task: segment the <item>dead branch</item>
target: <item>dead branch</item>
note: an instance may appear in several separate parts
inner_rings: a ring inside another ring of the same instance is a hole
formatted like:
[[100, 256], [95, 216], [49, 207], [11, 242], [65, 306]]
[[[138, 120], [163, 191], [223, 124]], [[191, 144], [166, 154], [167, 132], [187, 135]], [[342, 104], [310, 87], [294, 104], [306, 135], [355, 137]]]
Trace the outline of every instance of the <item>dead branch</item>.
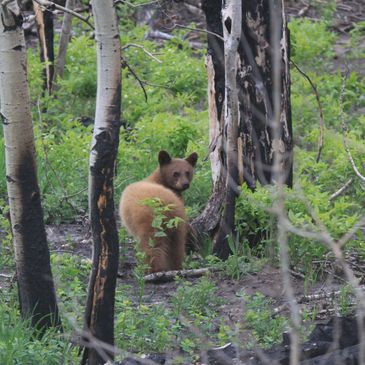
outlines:
[[177, 23], [175, 23], [170, 27], [165, 27], [166, 29], [171, 31], [172, 30], [176, 28], [186, 29], [191, 31], [200, 32], [202, 33], [214, 35], [214, 36], [223, 41], [224, 41], [224, 38], [220, 35], [216, 33], [204, 29], [188, 27]]
[[139, 4], [134, 4], [126, 0], [115, 0], [114, 3], [117, 4], [125, 4], [133, 8], [136, 8], [153, 4], [155, 4], [159, 3], [160, 0], [154, 0]]
[[334, 200], [343, 193], [344, 193], [345, 190], [347, 190], [347, 188], [351, 186], [353, 182], [353, 178], [350, 178], [342, 187], [330, 196], [329, 200], [332, 201]]
[[175, 280], [176, 277], [181, 277], [185, 278], [192, 277], [196, 277], [201, 276], [210, 272], [211, 272], [211, 269], [207, 268], [199, 268], [201, 269], [181, 270], [176, 270], [164, 272], [159, 272], [147, 275], [144, 278], [145, 282], [158, 283], [166, 282]]
[[46, 0], [33, 0], [37, 3], [42, 7], [49, 11], [54, 11], [52, 10], [57, 9], [70, 14], [78, 18], [84, 22], [91, 28], [94, 30], [94, 26], [89, 22], [89, 17], [85, 17], [74, 11], [50, 1]]
[[340, 95], [340, 117], [343, 133], [343, 140], [344, 146], [346, 151], [351, 165], [356, 175], [364, 182], [365, 182], [365, 178], [360, 172], [357, 168], [353, 159], [350, 149], [348, 145], [346, 136], [347, 134], [348, 128], [346, 123], [345, 120], [343, 109], [343, 103], [344, 93], [348, 76], [349, 71], [347, 70], [343, 78]]
[[324, 118], [323, 111], [318, 91], [316, 86], [308, 75], [291, 59], [291, 62], [302, 76], [308, 81], [311, 86], [316, 98], [318, 106], [320, 119], [320, 134], [318, 142], [318, 149], [316, 161], [318, 163], [320, 159], [321, 153], [323, 148], [324, 132]]
[[148, 100], [148, 98], [146, 90], [144, 86], [144, 84], [142, 80], [140, 79], [136, 73], [127, 62], [123, 57], [121, 61], [122, 67], [123, 69], [123, 67], [127, 67], [127, 68], [131, 73], [140, 85], [143, 91], [145, 98], [146, 103]]
[[146, 54], [153, 59], [159, 63], [161, 63], [163, 62], [156, 57], [150, 52], [146, 50], [143, 46], [133, 43], [129, 43], [122, 47], [122, 52], [130, 47], [134, 47], [140, 49]]

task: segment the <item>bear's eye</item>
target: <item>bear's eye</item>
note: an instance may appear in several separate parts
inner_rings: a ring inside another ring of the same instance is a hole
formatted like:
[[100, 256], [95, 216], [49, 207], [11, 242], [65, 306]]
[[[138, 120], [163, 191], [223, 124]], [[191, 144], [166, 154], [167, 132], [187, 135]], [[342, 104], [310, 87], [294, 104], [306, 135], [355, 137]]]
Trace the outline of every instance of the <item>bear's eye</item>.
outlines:
[[190, 173], [189, 171], [186, 171], [185, 175], [186, 173], [186, 177], [188, 177], [189, 179]]
[[180, 175], [180, 173], [178, 172], [174, 172], [173, 175], [174, 178], [178, 178]]

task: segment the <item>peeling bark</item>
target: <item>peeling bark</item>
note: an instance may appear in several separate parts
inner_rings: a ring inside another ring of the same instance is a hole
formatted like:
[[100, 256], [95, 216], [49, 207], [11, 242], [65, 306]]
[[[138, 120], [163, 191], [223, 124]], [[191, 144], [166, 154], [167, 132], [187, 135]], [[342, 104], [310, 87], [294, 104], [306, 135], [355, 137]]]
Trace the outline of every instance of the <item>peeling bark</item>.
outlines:
[[237, 149], [238, 127], [239, 115], [238, 92], [236, 80], [237, 68], [237, 53], [241, 36], [241, 10], [242, 4], [241, 0], [226, 0], [225, 5], [222, 10], [222, 17], [224, 40], [224, 58], [225, 80], [224, 126], [222, 131], [223, 137], [223, 148], [225, 152], [226, 160], [225, 185], [224, 189], [223, 212], [218, 231], [213, 241], [214, 254], [223, 259], [227, 259], [230, 253], [228, 241], [230, 235], [231, 237], [234, 229], [235, 205], [236, 198], [238, 195], [238, 159]]
[[12, 229], [21, 312], [23, 318], [31, 318], [32, 325], [39, 328], [51, 327], [60, 325], [59, 315], [50, 264], [50, 258], [43, 218], [40, 196], [36, 173], [35, 151], [33, 130], [26, 70], [26, 50], [24, 36], [22, 29], [22, 19], [16, 1], [11, 1], [0, 7], [1, 18], [0, 23], [0, 105], [4, 131], [6, 164], [6, 176]]
[[[90, 154], [89, 173], [89, 207], [93, 241], [93, 262], [92, 271], [89, 283], [88, 296], [85, 313], [85, 330], [89, 332], [91, 336], [110, 345], [114, 345], [114, 304], [119, 252], [117, 227], [114, 212], [114, 189], [113, 185], [116, 157], [119, 141], [121, 94], [121, 51], [118, 24], [113, 0], [91, 2], [95, 21], [95, 33], [97, 45], [98, 74], [95, 124]], [[102, 364], [113, 357], [113, 353], [106, 353], [102, 355], [98, 348], [91, 346], [89, 349], [85, 348], [82, 363], [91, 365]]]

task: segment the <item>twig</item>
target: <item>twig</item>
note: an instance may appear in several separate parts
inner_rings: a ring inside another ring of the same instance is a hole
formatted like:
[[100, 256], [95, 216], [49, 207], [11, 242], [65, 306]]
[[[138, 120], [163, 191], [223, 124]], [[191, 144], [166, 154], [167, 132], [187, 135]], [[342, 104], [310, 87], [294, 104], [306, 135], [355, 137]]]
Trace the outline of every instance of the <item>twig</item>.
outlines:
[[153, 59], [159, 63], [161, 63], [163, 62], [156, 57], [150, 52], [146, 50], [143, 46], [133, 43], [129, 43], [122, 47], [122, 50], [125, 50], [130, 47], [135, 47], [140, 49], [146, 54]]
[[70, 14], [78, 18], [84, 22], [91, 28], [94, 30], [94, 26], [89, 22], [89, 17], [85, 17], [72, 10], [47, 0], [33, 0], [41, 6], [45, 8], [46, 10], [51, 11], [54, 9], [57, 9]]
[[342, 187], [330, 196], [329, 200], [332, 201], [342, 194], [348, 187], [350, 187], [353, 182], [353, 178], [350, 178]]
[[134, 4], [126, 0], [115, 0], [114, 2], [115, 4], [119, 4], [120, 3], [125, 4], [133, 8], [136, 8], [148, 5], [159, 3], [160, 0], [154, 0], [147, 2], [139, 4]]
[[220, 35], [214, 32], [203, 29], [197, 28], [193, 28], [189, 27], [176, 23], [175, 23], [170, 27], [163, 27], [168, 30], [172, 30], [176, 28], [180, 28], [189, 30], [203, 33], [210, 34], [214, 36], [223, 41], [224, 41], [224, 38]]
[[8, 274], [0, 273], [0, 277], [7, 278], [7, 279], [11, 279], [13, 276], [14, 275]]
[[364, 182], [365, 182], [365, 178], [360, 172], [357, 168], [354, 161], [350, 150], [348, 145], [346, 136], [348, 128], [347, 127], [344, 116], [343, 109], [343, 100], [345, 88], [349, 70], [347, 70], [344, 77], [343, 78], [340, 95], [340, 117], [343, 133], [343, 140], [344, 146], [346, 151], [351, 165], [356, 175]]
[[143, 91], [145, 98], [146, 103], [148, 100], [148, 98], [146, 90], [142, 81], [137, 75], [127, 62], [126, 60], [122, 58], [122, 67], [124, 66], [128, 68], [128, 69], [140, 85]]
[[212, 271], [208, 268], [200, 268], [202, 269], [180, 270], [176, 270], [164, 272], [158, 272], [151, 274], [145, 276], [144, 278], [145, 282], [150, 282], [159, 283], [164, 282], [171, 281], [175, 280], [176, 277], [185, 277], [183, 278], [201, 276]]
[[291, 62], [302, 76], [304, 76], [310, 84], [315, 95], [317, 101], [320, 117], [320, 134], [318, 142], [318, 151], [316, 161], [318, 163], [320, 159], [321, 153], [323, 148], [324, 132], [324, 118], [323, 111], [318, 91], [316, 86], [312, 81], [308, 75], [291, 59]]

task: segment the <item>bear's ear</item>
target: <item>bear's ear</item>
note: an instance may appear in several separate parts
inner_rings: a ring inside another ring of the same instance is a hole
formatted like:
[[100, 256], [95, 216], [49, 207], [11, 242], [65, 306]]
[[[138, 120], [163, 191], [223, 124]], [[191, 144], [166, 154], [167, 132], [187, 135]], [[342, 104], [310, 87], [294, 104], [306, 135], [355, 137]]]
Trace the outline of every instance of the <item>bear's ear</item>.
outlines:
[[159, 152], [158, 159], [160, 165], [165, 165], [171, 162], [171, 158], [167, 151], [162, 150]]
[[189, 156], [186, 158], [186, 161], [194, 167], [195, 167], [198, 157], [197, 153], [195, 152], [193, 153]]

